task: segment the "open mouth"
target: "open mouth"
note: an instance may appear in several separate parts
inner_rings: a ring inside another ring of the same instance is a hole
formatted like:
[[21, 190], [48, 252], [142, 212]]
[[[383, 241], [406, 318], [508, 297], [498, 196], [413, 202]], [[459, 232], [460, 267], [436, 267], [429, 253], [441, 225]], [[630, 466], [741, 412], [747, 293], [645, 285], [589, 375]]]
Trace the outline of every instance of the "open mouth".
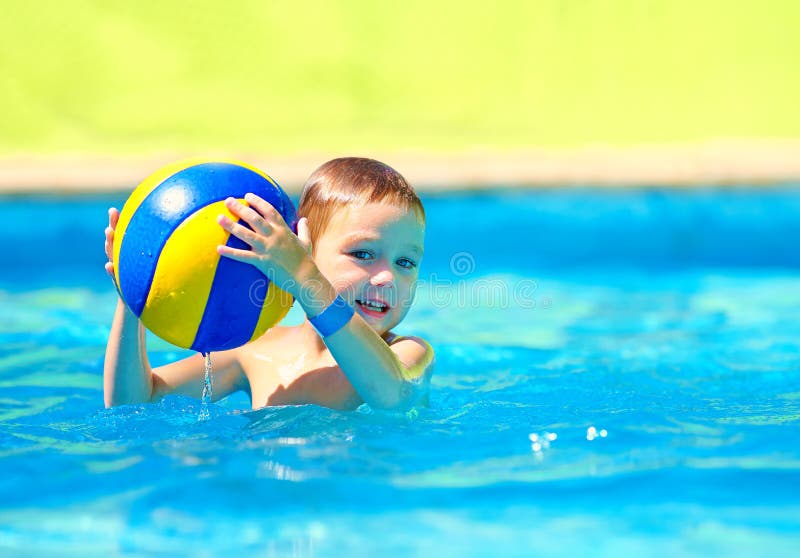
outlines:
[[389, 306], [382, 302], [374, 300], [369, 300], [365, 299], [361, 300], [358, 299], [354, 302], [362, 309], [369, 314], [374, 315], [380, 315], [384, 314], [389, 311]]

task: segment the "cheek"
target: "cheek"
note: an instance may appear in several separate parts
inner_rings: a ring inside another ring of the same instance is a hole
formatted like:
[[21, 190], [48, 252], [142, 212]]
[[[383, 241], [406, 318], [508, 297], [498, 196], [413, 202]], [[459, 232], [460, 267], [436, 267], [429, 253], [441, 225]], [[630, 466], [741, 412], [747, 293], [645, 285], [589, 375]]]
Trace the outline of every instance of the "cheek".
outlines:
[[419, 283], [417, 274], [412, 277], [406, 278], [402, 281], [402, 286], [401, 290], [405, 299], [408, 300], [412, 299], [415, 295], [418, 284]]
[[365, 269], [358, 266], [354, 266], [348, 262], [340, 262], [329, 265], [324, 269], [319, 266], [326, 278], [330, 281], [337, 291], [341, 291], [352, 287], [369, 280], [369, 276]]

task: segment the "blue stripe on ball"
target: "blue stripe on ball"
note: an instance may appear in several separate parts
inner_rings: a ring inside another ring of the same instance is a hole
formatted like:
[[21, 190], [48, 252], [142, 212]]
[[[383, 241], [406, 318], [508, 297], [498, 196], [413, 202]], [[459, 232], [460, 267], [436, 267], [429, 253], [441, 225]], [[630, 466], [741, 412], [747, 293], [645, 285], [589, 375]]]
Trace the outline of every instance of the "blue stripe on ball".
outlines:
[[[225, 350], [241, 346], [249, 341], [257, 325], [269, 284], [267, 277], [254, 266], [225, 257], [221, 257], [217, 266], [211, 289], [196, 336], [191, 348], [201, 352], [207, 352], [211, 346], [216, 350]], [[226, 246], [239, 249], [249, 249], [249, 245], [231, 234]], [[241, 285], [248, 285], [249, 289], [243, 289]], [[247, 226], [241, 219], [240, 224]]]

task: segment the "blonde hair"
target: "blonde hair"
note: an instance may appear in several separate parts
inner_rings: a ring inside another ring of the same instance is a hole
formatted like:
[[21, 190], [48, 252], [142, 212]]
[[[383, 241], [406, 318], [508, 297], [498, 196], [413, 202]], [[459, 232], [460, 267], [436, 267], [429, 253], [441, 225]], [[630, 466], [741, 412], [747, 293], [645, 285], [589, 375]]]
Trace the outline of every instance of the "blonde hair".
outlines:
[[300, 199], [298, 213], [298, 218], [307, 217], [312, 244], [316, 242], [329, 223], [334, 213], [343, 207], [354, 205], [365, 205], [369, 203], [385, 203], [407, 210], [414, 209], [420, 222], [425, 223], [425, 212], [419, 197], [403, 176], [391, 167], [374, 159], [355, 157], [344, 157], [328, 161], [315, 170], [305, 183]]

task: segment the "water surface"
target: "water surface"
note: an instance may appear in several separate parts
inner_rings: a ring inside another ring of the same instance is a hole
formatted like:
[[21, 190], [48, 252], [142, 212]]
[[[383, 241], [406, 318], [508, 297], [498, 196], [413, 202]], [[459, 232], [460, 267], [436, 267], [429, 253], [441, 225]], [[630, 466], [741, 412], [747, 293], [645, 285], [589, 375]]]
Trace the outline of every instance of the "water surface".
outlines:
[[[309, 405], [249, 411], [247, 398], [239, 394], [211, 407], [211, 420], [199, 422], [200, 401], [172, 396], [157, 404], [102, 409], [102, 359], [116, 296], [101, 268], [105, 206], [120, 199], [8, 199], [0, 203], [0, 238], [7, 253], [0, 274], [0, 545], [3, 556], [218, 555], [235, 551], [267, 556], [486, 556], [623, 556], [796, 556], [800, 550], [800, 378], [800, 249], [799, 188], [676, 191], [638, 189], [616, 192], [581, 190], [452, 194], [425, 199], [429, 226], [418, 301], [400, 330], [429, 338], [437, 353], [430, 407], [406, 414], [334, 411]], [[155, 366], [188, 354], [152, 338], [150, 357]], [[293, 309], [289, 321], [303, 318]]]

